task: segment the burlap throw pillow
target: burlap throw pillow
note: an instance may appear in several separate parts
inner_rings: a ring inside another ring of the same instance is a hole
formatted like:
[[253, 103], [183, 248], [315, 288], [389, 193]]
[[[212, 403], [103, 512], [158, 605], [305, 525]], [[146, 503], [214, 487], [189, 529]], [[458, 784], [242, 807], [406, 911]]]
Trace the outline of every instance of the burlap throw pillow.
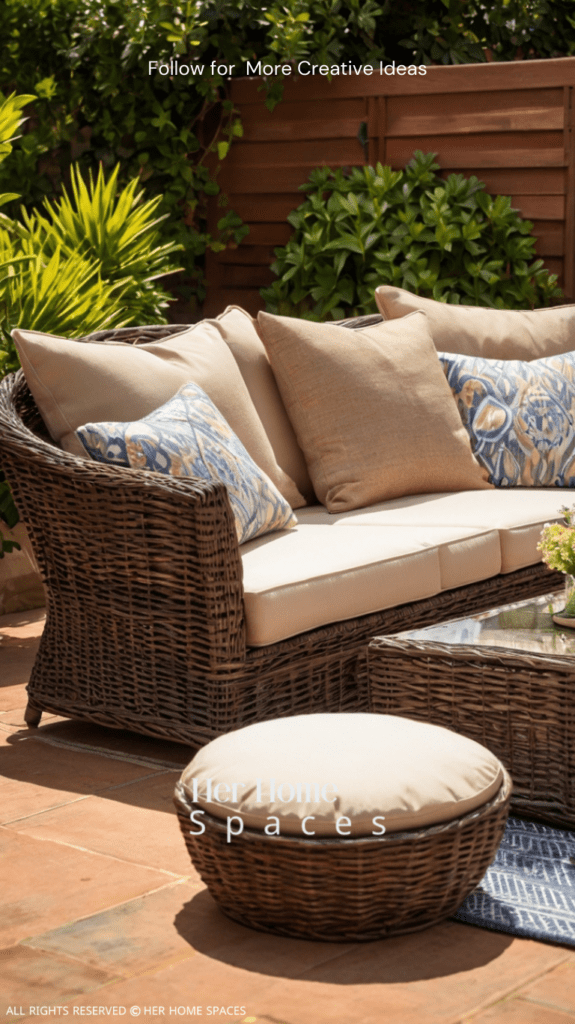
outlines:
[[489, 488], [486, 471], [476, 462], [422, 312], [354, 332], [334, 324], [321, 324], [259, 312], [258, 325], [282, 398], [307, 462], [315, 493], [330, 512], [346, 511], [408, 494]]

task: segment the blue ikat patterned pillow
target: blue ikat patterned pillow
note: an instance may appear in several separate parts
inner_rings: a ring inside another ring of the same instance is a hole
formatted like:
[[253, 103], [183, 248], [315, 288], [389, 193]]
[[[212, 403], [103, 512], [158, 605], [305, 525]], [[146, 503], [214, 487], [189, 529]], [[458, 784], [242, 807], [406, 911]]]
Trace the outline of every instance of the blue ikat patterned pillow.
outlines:
[[489, 472], [491, 482], [497, 486], [540, 486], [575, 487], [575, 351], [528, 362], [492, 360], [478, 357], [439, 353], [440, 360], [458, 406], [462, 421], [468, 432], [472, 449], [477, 459]]
[[297, 521], [291, 508], [269, 478], [256, 464], [206, 393], [197, 384], [189, 383], [183, 386], [172, 399], [150, 414], [135, 422], [121, 423], [116, 422], [90, 423], [78, 428], [76, 434], [89, 455], [96, 461], [157, 472], [178, 477], [196, 477], [221, 481], [227, 488], [234, 516], [238, 540], [241, 544], [261, 534], [295, 526]]

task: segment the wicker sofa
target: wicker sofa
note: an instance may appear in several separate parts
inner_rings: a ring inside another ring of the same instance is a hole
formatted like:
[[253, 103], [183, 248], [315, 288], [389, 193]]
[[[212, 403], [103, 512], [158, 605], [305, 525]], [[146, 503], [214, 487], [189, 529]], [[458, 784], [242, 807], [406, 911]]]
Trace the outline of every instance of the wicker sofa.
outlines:
[[[0, 384], [0, 464], [9, 479], [45, 584], [48, 617], [29, 685], [28, 725], [37, 725], [43, 711], [197, 745], [252, 722], [315, 711], [358, 711], [366, 709], [366, 646], [372, 637], [434, 622], [558, 588], [562, 579], [538, 562], [535, 540], [543, 522], [557, 515], [557, 491], [526, 495], [525, 510], [506, 517], [500, 500], [498, 522], [452, 523], [453, 545], [444, 530], [438, 543], [426, 539], [426, 520], [434, 495], [393, 502], [374, 510], [381, 520], [368, 523], [380, 538], [410, 528], [418, 542], [384, 561], [393, 586], [377, 607], [362, 607], [363, 577], [350, 577], [355, 596], [348, 608], [345, 598], [316, 622], [293, 632], [305, 577], [291, 595], [295, 618], [282, 637], [282, 581], [267, 596], [280, 632], [255, 636], [253, 620], [262, 597], [250, 586], [250, 557], [255, 551], [256, 577], [263, 563], [272, 564], [281, 533], [238, 546], [229, 499], [222, 483], [169, 478], [142, 470], [102, 465], [63, 451], [49, 436], [21, 370]], [[83, 340], [139, 344], [183, 330], [180, 326], [103, 332]], [[440, 575], [416, 594], [405, 590], [403, 579], [408, 562], [416, 579], [419, 555], [440, 567]], [[325, 509], [301, 509], [302, 530], [325, 521]], [[343, 322], [351, 330], [381, 321], [377, 316]], [[522, 554], [496, 562], [506, 544], [511, 552], [518, 537]], [[466, 546], [480, 538], [470, 567], [464, 567]], [[340, 550], [352, 534], [334, 533], [334, 550]]]

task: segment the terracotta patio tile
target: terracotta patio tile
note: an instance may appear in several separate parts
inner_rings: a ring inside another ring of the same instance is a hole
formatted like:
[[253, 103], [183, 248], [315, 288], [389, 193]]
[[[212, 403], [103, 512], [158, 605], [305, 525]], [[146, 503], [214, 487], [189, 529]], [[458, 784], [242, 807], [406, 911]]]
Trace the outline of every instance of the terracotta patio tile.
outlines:
[[56, 740], [62, 743], [68, 743], [91, 749], [127, 754], [134, 757], [140, 757], [182, 770], [187, 765], [194, 755], [196, 748], [183, 744], [146, 736], [124, 730], [117, 730], [89, 723], [60, 718], [50, 721], [43, 713], [40, 731], [47, 740]]
[[0, 616], [0, 635], [25, 637], [28, 636], [34, 636], [38, 637], [42, 634], [44, 627], [46, 615], [46, 609], [43, 607], [27, 611], [11, 613]]
[[0, 696], [2, 700], [0, 707], [5, 706], [6, 690], [18, 685], [23, 689], [28, 681], [35, 660], [40, 638], [32, 637], [19, 637], [0, 634]]
[[[2, 978], [2, 988], [0, 992], [0, 1019], [14, 1021], [19, 1019], [21, 1008], [27, 1016], [30, 1007], [54, 1004], [55, 993], [60, 1004], [76, 996], [100, 987], [114, 977], [113, 973], [94, 968], [76, 960], [20, 946], [0, 950], [0, 974]], [[8, 1008], [12, 1009], [13, 1013], [7, 1014]]]
[[14, 709], [26, 705], [26, 694], [25, 687], [34, 663], [45, 619], [45, 609], [37, 609], [32, 611], [9, 614], [0, 617], [0, 712]]
[[0, 856], [2, 860], [2, 913], [0, 917], [0, 946], [11, 946], [25, 939], [159, 888], [172, 879], [166, 873], [58, 844], [19, 834], [0, 826]]
[[[196, 953], [182, 963], [147, 972], [138, 982], [117, 983], [98, 994], [97, 1005], [165, 1006], [188, 1005], [242, 1004], [259, 1021], [300, 1021], [318, 1024], [417, 1024], [455, 1024], [518, 987], [570, 954], [563, 949], [497, 935], [449, 922], [421, 934], [363, 945], [343, 945], [307, 943], [258, 934], [227, 921], [210, 908], [211, 898], [201, 891], [175, 916], [175, 926]], [[366, 967], [357, 972], [362, 960]]]
[[512, 992], [574, 954], [565, 949], [476, 928], [450, 921], [425, 931], [359, 947], [327, 966], [314, 968], [304, 976], [307, 981], [336, 982], [356, 991], [357, 1003], [362, 1005], [366, 993], [379, 986], [385, 994], [386, 1024], [403, 1024], [406, 1004], [413, 1001], [414, 1012], [428, 1024], [449, 1024]]
[[[429, 929], [403, 936], [392, 937], [378, 942], [356, 945], [352, 954], [345, 956], [337, 968], [339, 983], [352, 984], [373, 983], [418, 985], [423, 981], [450, 985], [448, 980], [457, 974], [459, 981], [465, 976], [467, 985], [477, 986], [493, 966], [497, 965], [497, 975], [503, 991], [509, 991], [574, 956], [573, 952], [563, 947], [515, 938], [510, 935], [473, 927], [454, 921], [448, 921]], [[316, 971], [312, 980], [332, 980], [322, 978]]]
[[[204, 956], [197, 954], [189, 958], [126, 980], [115, 982], [87, 995], [74, 999], [68, 1004], [69, 1015], [73, 1017], [73, 1007], [88, 1006], [109, 1007], [113, 1006], [138, 1007], [141, 1011], [140, 1019], [151, 1018], [152, 1014], [145, 1014], [146, 1008], [163, 1008], [164, 1012], [154, 1016], [163, 1024], [185, 1019], [188, 1023], [199, 1015], [204, 1020], [224, 1021], [228, 1024], [253, 1016], [259, 1024], [266, 1022], [265, 1011], [272, 1015], [267, 1018], [276, 1024], [291, 1024], [291, 1020], [282, 1015], [282, 1008], [274, 997], [265, 996], [277, 984], [273, 978], [259, 976], [215, 962]], [[301, 1024], [316, 1024], [315, 1008], [309, 1006], [309, 1001], [304, 1016], [299, 1017]], [[208, 1014], [208, 1007], [238, 1008], [229, 1015]], [[177, 1013], [178, 1007], [195, 1007], [202, 1007], [203, 1013], [190, 1015]], [[341, 1024], [335, 1017], [329, 1024]]]
[[[142, 1019], [151, 1018], [150, 1008], [164, 1008], [155, 1016], [164, 1020], [178, 1019], [178, 1007], [203, 1007], [203, 1017], [208, 1017], [208, 1008], [216, 1006], [233, 1009], [231, 1015], [210, 1015], [220, 1020], [239, 1021], [251, 1016], [258, 1022], [317, 1024], [401, 1024], [430, 1024], [437, 1021], [448, 1024], [468, 1019], [465, 1005], [453, 1016], [445, 1016], [436, 1005], [436, 993], [425, 985], [420, 993], [408, 986], [390, 986], [373, 979], [370, 984], [350, 985], [338, 980], [337, 971], [330, 982], [315, 982], [305, 978], [289, 978], [276, 974], [264, 974], [232, 966], [213, 956], [197, 953], [156, 970], [150, 969], [138, 976], [104, 985], [72, 1000], [68, 1006], [71, 1017], [74, 1007], [138, 1007]], [[508, 1017], [508, 1024], [565, 1024], [570, 1018], [563, 1013], [547, 1019], [543, 1016], [533, 1017], [529, 1007], [527, 1017]], [[466, 980], [459, 975], [457, 979], [464, 1003]], [[386, 943], [378, 943], [381, 960], [385, 961]], [[59, 992], [54, 990], [51, 1001], [57, 1005], [60, 1000]], [[277, 940], [290, 948], [292, 940]], [[472, 1024], [483, 1024], [482, 1019], [475, 1017]], [[316, 943], [307, 943], [313, 955]], [[340, 957], [345, 960], [349, 954], [347, 948]]]
[[575, 953], [571, 959], [552, 970], [523, 990], [521, 994], [523, 998], [551, 1006], [564, 1011], [572, 1013], [575, 1018]]
[[130, 784], [108, 789], [104, 793], [58, 807], [15, 822], [9, 826], [18, 832], [62, 843], [67, 843], [134, 863], [144, 864], [178, 875], [190, 875], [195, 873], [181, 833], [172, 799], [179, 772], [163, 772]]
[[316, 966], [328, 963], [357, 950], [357, 944], [349, 943], [313, 942], [302, 939], [292, 939], [260, 932], [231, 921], [218, 908], [207, 889], [203, 888], [193, 895], [192, 899], [182, 905], [174, 920], [174, 925], [190, 947], [223, 963], [259, 974], [292, 978], [299, 977]]
[[93, 753], [55, 747], [39, 741], [33, 732], [18, 730], [9, 735], [0, 729], [0, 790], [1, 796], [0, 811], [1, 823], [5, 824], [76, 799], [81, 796], [106, 790], [110, 787], [149, 775], [153, 769], [116, 758], [103, 757]]
[[63, 956], [72, 956], [94, 968], [124, 976], [129, 976], [180, 959], [195, 955], [196, 951], [178, 932], [174, 925], [174, 919], [181, 907], [194, 893], [203, 888], [203, 883], [197, 878], [176, 881], [155, 892], [134, 899], [93, 916], [64, 926], [26, 940], [26, 946]]
[[[26, 704], [26, 697], [24, 681], [14, 682], [15, 683], [5, 682], [4, 677], [0, 683], [0, 724], [13, 727], [16, 723], [19, 728], [25, 726], [23, 715]], [[4, 664], [0, 668], [0, 672], [3, 672]], [[4, 717], [11, 714], [11, 718]], [[17, 722], [11, 720], [17, 718]]]
[[574, 1018], [572, 1014], [526, 1001], [521, 998], [516, 998], [496, 1005], [464, 1022], [464, 1024], [572, 1024]]
[[[229, 1021], [240, 1021], [252, 1016], [260, 1024], [360, 1024], [429, 1024], [440, 1021], [444, 1024], [455, 1024], [468, 1019], [465, 1005], [453, 1016], [447, 1016], [435, 1005], [435, 993], [431, 991], [416, 993], [407, 987], [397, 988], [381, 984], [349, 985], [337, 981], [316, 983], [304, 978], [275, 977], [231, 966], [199, 953], [195, 956], [129, 980], [116, 982], [94, 993], [73, 1000], [68, 1007], [84, 1005], [139, 1007], [142, 1017], [152, 1017], [152, 1007], [157, 1007], [155, 1016], [163, 1021], [178, 1020], [178, 1007], [202, 1007], [202, 1016]], [[543, 1024], [565, 1024], [569, 1018], [559, 1013], [554, 1019], [539, 1018]], [[231, 1007], [230, 1015], [208, 1015], [208, 1007]], [[462, 1000], [465, 1004], [465, 978], [458, 978]], [[521, 1017], [509, 1018], [509, 1024], [523, 1024]], [[525, 1017], [525, 1024], [535, 1024], [537, 1017]], [[385, 960], [385, 945], [380, 952], [381, 959]]]
[[[0, 729], [5, 732], [25, 731], [30, 738], [37, 738], [41, 731], [32, 729], [26, 724], [24, 716], [26, 708], [26, 692], [24, 686], [15, 686], [0, 690], [0, 701], [4, 693], [8, 694], [12, 693], [15, 699], [6, 702], [9, 706], [0, 712]], [[42, 722], [47, 724], [62, 721], [58, 716], [45, 712], [42, 718]]]
[[173, 960], [207, 954], [226, 969], [230, 966], [271, 976], [297, 977], [314, 966], [342, 955], [344, 949], [353, 947], [286, 939], [262, 934], [230, 921], [218, 911], [200, 879], [179, 881], [156, 892], [133, 900], [85, 920], [71, 924], [28, 940], [27, 945], [65, 955], [74, 956], [86, 963], [126, 975], [160, 966]]

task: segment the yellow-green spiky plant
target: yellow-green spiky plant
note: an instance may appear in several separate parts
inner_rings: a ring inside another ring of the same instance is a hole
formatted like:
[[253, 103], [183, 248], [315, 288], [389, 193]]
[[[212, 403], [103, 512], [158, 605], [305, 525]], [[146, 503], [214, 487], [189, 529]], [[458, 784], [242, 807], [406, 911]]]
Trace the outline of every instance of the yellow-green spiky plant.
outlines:
[[59, 249], [63, 255], [78, 254], [97, 263], [103, 281], [121, 286], [123, 308], [131, 323], [164, 323], [168, 295], [154, 282], [177, 269], [171, 264], [170, 257], [183, 247], [173, 242], [160, 244], [159, 226], [166, 216], [154, 217], [161, 200], [160, 195], [143, 202], [144, 193], [136, 176], [118, 193], [118, 164], [107, 179], [101, 165], [95, 183], [91, 174], [87, 183], [82, 179], [78, 166], [71, 167], [71, 196], [66, 191], [55, 203], [45, 202], [46, 216], [36, 210], [30, 216], [24, 211], [20, 237], [29, 238], [46, 254], [52, 256]]

